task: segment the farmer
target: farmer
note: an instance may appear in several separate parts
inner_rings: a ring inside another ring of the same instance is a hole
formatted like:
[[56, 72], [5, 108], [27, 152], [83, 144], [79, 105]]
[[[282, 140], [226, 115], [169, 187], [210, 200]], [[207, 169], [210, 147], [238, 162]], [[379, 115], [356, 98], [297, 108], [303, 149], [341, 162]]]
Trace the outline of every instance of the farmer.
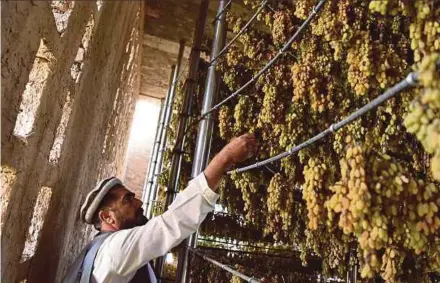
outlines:
[[172, 248], [196, 231], [208, 213], [212, 211], [219, 196], [215, 192], [217, 186], [226, 170], [235, 164], [249, 158], [256, 150], [257, 144], [254, 135], [246, 134], [234, 139], [215, 156], [203, 172], [193, 179], [185, 190], [178, 194], [175, 200], [164, 214], [149, 220], [143, 215], [142, 202], [115, 177], [102, 180], [87, 196], [80, 212], [81, 219], [88, 224], [93, 225], [99, 232], [95, 238], [83, 251], [71, 267], [63, 282], [156, 282], [156, 278], [149, 261], [164, 255]]

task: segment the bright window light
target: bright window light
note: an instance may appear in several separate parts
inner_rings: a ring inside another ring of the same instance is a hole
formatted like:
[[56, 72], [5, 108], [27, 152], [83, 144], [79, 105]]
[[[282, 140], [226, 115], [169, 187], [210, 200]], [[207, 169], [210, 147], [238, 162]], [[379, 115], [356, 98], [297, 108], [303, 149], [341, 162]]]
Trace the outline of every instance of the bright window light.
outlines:
[[172, 253], [168, 253], [166, 256], [166, 263], [169, 264], [173, 264], [174, 262], [174, 257]]

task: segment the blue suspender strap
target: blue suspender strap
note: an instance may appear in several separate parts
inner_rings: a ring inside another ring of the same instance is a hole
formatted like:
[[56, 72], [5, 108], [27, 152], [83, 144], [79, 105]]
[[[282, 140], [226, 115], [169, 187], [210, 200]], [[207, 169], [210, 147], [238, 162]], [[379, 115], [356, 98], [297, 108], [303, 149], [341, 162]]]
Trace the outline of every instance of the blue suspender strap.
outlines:
[[97, 255], [97, 253], [100, 247], [106, 238], [113, 233], [109, 232], [108, 233], [104, 233], [99, 235], [93, 240], [89, 249], [84, 259], [82, 267], [82, 271], [80, 283], [89, 283], [92, 275], [94, 262]]

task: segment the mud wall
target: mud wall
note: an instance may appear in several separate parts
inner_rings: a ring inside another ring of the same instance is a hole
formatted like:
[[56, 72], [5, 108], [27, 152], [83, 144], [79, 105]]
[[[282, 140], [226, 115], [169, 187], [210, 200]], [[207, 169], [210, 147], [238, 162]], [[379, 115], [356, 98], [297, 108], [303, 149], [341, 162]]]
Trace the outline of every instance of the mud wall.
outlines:
[[90, 237], [93, 231], [80, 222], [78, 212], [82, 200], [98, 179], [110, 175], [121, 176], [129, 129], [136, 96], [139, 90], [139, 67], [143, 29], [143, 1], [7, 1], [1, 3], [1, 34], [2, 38], [1, 63], [2, 87], [1, 116], [1, 161], [2, 179], [1, 200], [2, 282], [58, 282], [73, 259]]

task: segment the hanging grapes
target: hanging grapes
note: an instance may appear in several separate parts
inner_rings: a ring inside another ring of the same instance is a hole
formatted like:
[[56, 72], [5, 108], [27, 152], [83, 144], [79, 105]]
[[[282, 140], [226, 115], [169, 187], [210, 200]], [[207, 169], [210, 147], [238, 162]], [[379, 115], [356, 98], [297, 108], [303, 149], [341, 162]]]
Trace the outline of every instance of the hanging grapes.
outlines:
[[[293, 42], [288, 51], [251, 86], [245, 89], [219, 109], [212, 143], [217, 148], [235, 136], [247, 132], [256, 133], [261, 140], [257, 160], [278, 154], [312, 137], [367, 103], [404, 78], [412, 70], [419, 71], [419, 87], [398, 95], [339, 131], [293, 156], [254, 171], [233, 174], [223, 180], [220, 189], [222, 202], [231, 216], [215, 217], [209, 221], [218, 221], [217, 225], [203, 225], [202, 236], [262, 242], [268, 247], [267, 237], [271, 238], [274, 245], [283, 245], [300, 250], [304, 265], [311, 254], [321, 256], [323, 276], [345, 277], [347, 263], [346, 256], [352, 247], [356, 250], [360, 276], [367, 282], [380, 275], [387, 282], [406, 282], [409, 277], [428, 283], [430, 273], [440, 272], [440, 73], [440, 1], [371, 0], [341, 0], [327, 2], [303, 35]], [[218, 69], [222, 78], [219, 92], [220, 100], [225, 98], [255, 76], [275, 55], [313, 10], [314, 1], [298, 0], [290, 4], [282, 4], [262, 11], [259, 18], [266, 28], [255, 26], [248, 28], [218, 61]], [[237, 33], [247, 20], [228, 12], [228, 23]], [[246, 5], [255, 10], [261, 1], [248, 0]], [[193, 149], [194, 132], [188, 140], [189, 153]], [[248, 227], [259, 231], [253, 239]], [[189, 157], [184, 166], [192, 165]], [[238, 225], [237, 219], [241, 219], [246, 222]]]

